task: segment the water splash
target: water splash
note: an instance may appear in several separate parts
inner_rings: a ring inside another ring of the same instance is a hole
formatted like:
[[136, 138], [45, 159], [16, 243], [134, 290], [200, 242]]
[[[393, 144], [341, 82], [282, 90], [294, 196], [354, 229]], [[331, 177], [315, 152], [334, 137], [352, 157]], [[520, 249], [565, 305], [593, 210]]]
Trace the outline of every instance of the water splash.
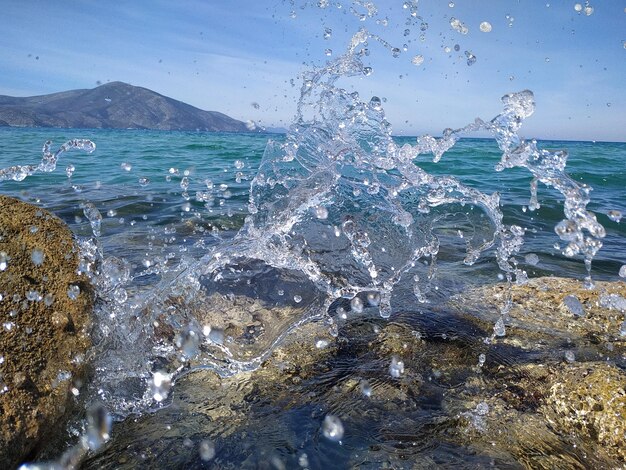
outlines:
[[[131, 278], [127, 270], [112, 259], [94, 263], [94, 282], [109, 302], [98, 306], [98, 364], [103, 373], [95, 381], [98, 397], [120, 416], [155, 405], [163, 395], [154, 381], [155, 373], [174, 378], [190, 368], [208, 367], [225, 376], [258, 367], [288, 333], [308, 321], [325, 321], [334, 337], [339, 324], [358, 314], [391, 317], [397, 297], [409, 290], [419, 302], [430, 302], [446, 295], [439, 287], [445, 263], [471, 266], [488, 254], [494, 258], [507, 282], [525, 283], [527, 276], [516, 258], [524, 242], [524, 227], [504, 224], [499, 194], [486, 194], [450, 176], [429, 175], [418, 162], [429, 154], [437, 164], [464, 134], [485, 130], [494, 137], [502, 153], [496, 172], [520, 166], [531, 173], [531, 209], [538, 208], [537, 183], [554, 188], [565, 197], [564, 218], [555, 231], [567, 245], [562, 252], [567, 256], [583, 255], [588, 271], [605, 231], [587, 208], [590, 188], [573, 181], [565, 172], [567, 152], [540, 150], [535, 141], [526, 141], [517, 134], [524, 120], [535, 111], [534, 95], [528, 90], [503, 96], [503, 112], [488, 121], [479, 119], [459, 129], [445, 129], [441, 138], [423, 135], [412, 144], [397, 145], [379, 97], [364, 100], [356, 93], [338, 86], [342, 78], [367, 76], [368, 42], [376, 43], [392, 53], [389, 43], [361, 28], [351, 39], [346, 53], [328, 62], [327, 66], [305, 73], [295, 119], [284, 142], [269, 141], [257, 174], [252, 179], [246, 221], [235, 237], [211, 249], [200, 260], [182, 257], [178, 264], [150, 261], [135, 278], [157, 274], [161, 279], [157, 286], [129, 297]], [[489, 342], [506, 334], [507, 315], [513, 301], [507, 299]], [[102, 217], [85, 205], [85, 212], [96, 235]], [[179, 182], [185, 195], [191, 181], [187, 174]], [[142, 399], [136, 399], [137, 383], [146, 384]], [[524, 261], [533, 266], [536, 260], [529, 255]]]
[[41, 162], [37, 165], [18, 165], [0, 169], [0, 181], [5, 181], [9, 180], [20, 181], [38, 172], [51, 172], [55, 170], [58, 161], [62, 154], [70, 150], [75, 149], [82, 150], [91, 153], [96, 149], [96, 145], [92, 141], [84, 139], [73, 139], [63, 144], [56, 152], [52, 153], [50, 149], [52, 142], [48, 140], [44, 145], [42, 151], [43, 154]]

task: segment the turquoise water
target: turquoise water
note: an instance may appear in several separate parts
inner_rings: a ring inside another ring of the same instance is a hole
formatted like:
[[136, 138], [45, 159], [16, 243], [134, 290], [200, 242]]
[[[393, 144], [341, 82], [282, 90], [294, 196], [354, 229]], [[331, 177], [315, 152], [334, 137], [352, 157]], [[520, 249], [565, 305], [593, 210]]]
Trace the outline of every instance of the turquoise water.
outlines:
[[[0, 129], [0, 168], [38, 163], [43, 142], [53, 140], [53, 148], [72, 138], [88, 138], [98, 145], [94, 153], [64, 152], [53, 173], [37, 173], [20, 182], [2, 181], [1, 192], [46, 207], [67, 222], [87, 250], [99, 251], [91, 273], [99, 296], [93, 333], [95, 377], [81, 397], [86, 404], [101, 401], [120, 424], [113, 429], [110, 445], [86, 462], [88, 468], [132, 468], [142, 463], [188, 469], [210, 465], [195, 448], [208, 441], [217, 448], [216, 464], [249, 469], [279, 461], [293, 469], [306, 454], [313, 468], [342, 468], [358, 462], [376, 469], [377, 462], [421, 462], [428, 467], [433, 461], [446, 468], [519, 467], [514, 457], [493, 460], [467, 446], [453, 443], [448, 435], [457, 419], [446, 407], [446, 395], [475, 373], [479, 350], [485, 352], [494, 371], [525, 361], [562, 361], [560, 345], [543, 355], [484, 343], [490, 333], [446, 313], [445, 301], [470, 287], [499, 282], [506, 278], [496, 253], [503, 245], [488, 247], [474, 263], [464, 263], [467, 237], [476, 243], [495, 235], [489, 212], [473, 200], [465, 205], [458, 199], [420, 214], [421, 187], [414, 186], [398, 199], [392, 193], [397, 167], [376, 173], [367, 165], [370, 152], [321, 173], [297, 173], [301, 168], [284, 156], [286, 136], [265, 134], [224, 134], [111, 130]], [[451, 175], [471, 189], [487, 194], [499, 192], [504, 225], [525, 227], [524, 245], [509, 257], [530, 277], [553, 275], [582, 279], [587, 274], [581, 256], [565, 257], [554, 227], [563, 219], [563, 198], [558, 192], [539, 185], [539, 210], [528, 210], [531, 177], [524, 167], [494, 171], [503, 154], [494, 140], [462, 138], [436, 164], [421, 154], [415, 162], [439, 183]], [[609, 211], [625, 211], [626, 143], [545, 141], [538, 144], [541, 149], [567, 149], [570, 155], [566, 170], [576, 182], [594, 187], [588, 207], [606, 229], [602, 250], [594, 257], [591, 274], [595, 280], [618, 280], [626, 241], [624, 225], [608, 217]], [[244, 424], [207, 420], [191, 410], [198, 400], [211, 408], [230, 404], [228, 395], [248, 385], [236, 381], [237, 373], [254, 369], [284, 337], [306, 322], [323, 320], [338, 348], [304, 382], [266, 384], [265, 395], [245, 392]], [[406, 383], [416, 384], [428, 376], [418, 395], [388, 401], [383, 383], [397, 384], [384, 347], [372, 355], [379, 331], [400, 326], [425, 334], [424, 364], [407, 362]], [[379, 276], [390, 276], [404, 261], [408, 246], [421, 246], [434, 235], [439, 244], [437, 254], [424, 256], [391, 287], [380, 286], [369, 268], [375, 264]], [[320, 126], [298, 140], [302, 146], [294, 161], [309, 171], [325, 158]], [[338, 392], [348, 377], [368, 377], [380, 401], [377, 405]], [[210, 382], [195, 384], [185, 372], [204, 367], [236, 379], [222, 397]], [[347, 429], [344, 446], [320, 435], [326, 409], [341, 416]], [[417, 219], [409, 236], [389, 222], [397, 199]], [[253, 328], [238, 336], [221, 325], [222, 317], [252, 314]], [[586, 465], [596, 456], [586, 457], [587, 442], [576, 441], [581, 453], [564, 437], [558, 450]], [[411, 283], [415, 272], [421, 275], [436, 264], [435, 286], [417, 283], [426, 299], [416, 299]], [[165, 374], [181, 384], [178, 396], [168, 388], [155, 386], [155, 374]], [[176, 336], [166, 342], [152, 325], [161, 321], [174, 328]], [[89, 203], [102, 215], [100, 234], [95, 236]], [[448, 377], [448, 369], [462, 358], [461, 371]], [[415, 137], [396, 137], [395, 144], [415, 144]], [[381, 135], [375, 133], [359, 142], [366, 148]], [[337, 181], [330, 200], [324, 190], [329, 181]], [[390, 296], [391, 313], [383, 311], [384, 295]], [[382, 189], [373, 190], [372, 176], [380, 178]], [[364, 413], [350, 414], [357, 401]], [[241, 426], [241, 432], [230, 436], [232, 426]], [[355, 230], [358, 221], [368, 232]], [[267, 420], [280, 424], [269, 430]]]
[[[190, 231], [173, 243], [193, 250], [194, 243], [203, 242], [196, 255], [221, 239], [232, 237], [242, 225], [247, 212], [250, 183], [256, 173], [268, 141], [285, 139], [281, 134], [214, 134], [210, 133], [112, 130], [0, 129], [0, 168], [39, 162], [41, 145], [47, 140], [53, 140], [53, 148], [72, 138], [85, 138], [94, 141], [98, 147], [92, 155], [74, 151], [63, 154], [55, 172], [48, 174], [35, 174], [23, 182], [2, 182], [2, 193], [40, 204], [62, 217], [76, 233], [86, 236], [92, 231], [79, 206], [81, 202], [92, 201], [103, 215], [102, 241], [105, 252], [121, 250], [138, 264], [144, 245], [138, 240], [169, 224], [184, 225], [186, 220], [199, 224], [207, 232]], [[535, 253], [541, 258], [538, 266], [528, 266], [530, 275], [582, 276], [584, 270], [580, 260], [565, 258], [553, 245], [559, 241], [553, 228], [563, 218], [562, 201], [557, 192], [539, 187], [540, 209], [533, 212], [525, 210], [528, 204], [530, 176], [520, 168], [497, 173], [494, 168], [502, 153], [492, 139], [461, 139], [436, 165], [422, 157], [418, 164], [431, 174], [456, 176], [466, 185], [488, 193], [499, 192], [506, 223], [531, 228], [532, 232], [527, 233], [521, 255]], [[624, 200], [626, 181], [626, 143], [551, 141], [539, 141], [540, 148], [565, 149], [570, 153], [567, 170], [574, 180], [592, 187], [590, 208], [607, 231], [603, 247], [595, 258], [592, 274], [599, 279], [614, 280], [624, 260], [625, 224], [613, 221], [605, 214], [612, 210], [626, 211]], [[210, 193], [210, 201], [197, 201], [197, 191]], [[186, 173], [189, 181], [186, 197], [180, 184]], [[414, 137], [397, 137], [399, 143], [416, 141]], [[75, 168], [70, 179], [66, 173], [68, 165]], [[121, 168], [122, 164], [131, 164], [130, 172]], [[148, 178], [149, 184], [141, 183], [140, 178]], [[212, 188], [207, 188], [206, 180], [211, 180]], [[238, 160], [244, 167], [235, 167]]]

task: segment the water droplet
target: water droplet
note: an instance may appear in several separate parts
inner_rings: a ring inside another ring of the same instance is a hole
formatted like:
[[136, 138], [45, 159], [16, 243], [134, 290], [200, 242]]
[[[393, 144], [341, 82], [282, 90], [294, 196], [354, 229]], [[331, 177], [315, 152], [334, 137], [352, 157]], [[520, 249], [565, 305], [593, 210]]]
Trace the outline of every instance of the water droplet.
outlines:
[[489, 22], [485, 21], [483, 21], [482, 23], [481, 21], [479, 28], [481, 32], [488, 33], [492, 31], [492, 26]]
[[585, 315], [584, 307], [578, 298], [574, 295], [567, 295], [563, 300], [564, 305], [574, 316], [581, 317]]
[[323, 435], [328, 439], [332, 441], [339, 441], [343, 438], [344, 434], [344, 428], [342, 423], [340, 419], [333, 415], [329, 414], [325, 416], [323, 421], [322, 428]]
[[415, 55], [412, 59], [412, 64], [416, 66], [420, 66], [424, 61], [424, 57], [421, 55]]
[[314, 209], [315, 217], [318, 219], [323, 220], [327, 219], [328, 215], [328, 211], [326, 207], [319, 205], [321, 206], [316, 206]]
[[72, 300], [76, 300], [80, 294], [80, 290], [79, 286], [75, 285], [70, 285], [67, 291], [67, 296]]
[[332, 36], [332, 29], [330, 28], [325, 28], [323, 37], [327, 40], [331, 38]]
[[100, 233], [102, 217], [99, 211], [93, 203], [87, 202], [80, 205], [82, 206], [84, 215], [90, 223], [92, 231], [95, 237], [99, 237]]
[[618, 294], [602, 294], [599, 299], [600, 306], [604, 308], [619, 310], [626, 313], [626, 299]]
[[482, 354], [479, 354], [478, 362], [478, 366], [482, 368], [485, 363], [486, 359], [486, 355], [484, 353], [480, 353]]
[[147, 186], [150, 182], [150, 179], [146, 177], [140, 177], [138, 180], [139, 185], [143, 187]]
[[392, 377], [397, 378], [401, 377], [401, 376], [404, 372], [404, 362], [400, 360], [397, 356], [393, 356], [389, 368], [389, 372]]
[[300, 303], [302, 301], [302, 297], [299, 295], [294, 295], [293, 299], [295, 303]]
[[209, 332], [207, 336], [210, 341], [215, 344], [221, 345], [224, 344], [225, 336], [224, 330], [219, 328], [212, 327]]
[[38, 291], [33, 290], [29, 290], [26, 294], [26, 299], [30, 301], [34, 301], [37, 302], [42, 300], [42, 296], [40, 295]]
[[477, 59], [475, 55], [473, 55], [473, 53], [469, 51], [465, 51], [465, 54], [467, 58], [467, 65], [469, 66], [473, 65], [476, 61]]
[[351, 308], [352, 311], [358, 314], [363, 312], [364, 307], [363, 303], [359, 297], [355, 297], [351, 300], [350, 304]]
[[455, 3], [451, 1], [448, 3], [448, 5], [451, 9], [452, 8], [455, 6]]
[[574, 6], [575, 11], [580, 12], [582, 11], [583, 7], [580, 3], [576, 3]]
[[394, 46], [391, 50], [392, 56], [395, 58], [399, 57], [401, 50], [399, 48], [395, 47]]
[[199, 445], [199, 452], [201, 460], [206, 462], [211, 460], [216, 456], [215, 444], [210, 440], [202, 440]]
[[245, 165], [245, 163], [241, 160], [236, 160], [234, 163], [235, 168], [239, 170], [243, 169]]
[[611, 210], [607, 212], [607, 214], [608, 218], [613, 221], [618, 223], [621, 221], [622, 217], [623, 216], [621, 211], [617, 210]]
[[31, 253], [31, 260], [34, 265], [39, 266], [43, 264], [45, 257], [45, 256], [42, 250], [38, 248], [35, 248]]
[[494, 326], [494, 334], [499, 337], [502, 337], [506, 335], [506, 330], [504, 322], [502, 318], [499, 318]]
[[70, 164], [68, 165], [67, 166], [65, 172], [68, 178], [71, 178], [73, 174], [75, 171], [75, 166], [71, 164]]
[[326, 49], [325, 50], [325, 55], [330, 57], [331, 55], [332, 57], [332, 49], [328, 48]]
[[375, 110], [379, 112], [382, 108], [382, 103], [380, 98], [376, 96], [373, 96], [370, 100], [370, 107]]
[[193, 328], [187, 327], [177, 336], [176, 341], [176, 346], [181, 349], [183, 356], [188, 359], [192, 359], [198, 355], [199, 351], [199, 344], [200, 340], [199, 335]]
[[454, 17], [451, 17], [450, 21], [450, 25], [453, 29], [461, 34], [465, 35], [470, 31], [467, 27], [463, 22], [458, 19]]
[[619, 276], [623, 278], [626, 278], [626, 264], [624, 265], [622, 265], [619, 270]]
[[318, 349], [324, 349], [329, 346], [329, 342], [325, 339], [320, 338], [315, 341], [315, 347]]
[[369, 76], [371, 75], [373, 70], [372, 67], [364, 67], [363, 69], [363, 73], [365, 76]]
[[1, 253], [0, 251], [0, 271], [4, 271], [7, 269], [8, 265], [8, 261], [9, 257], [8, 257], [7, 253], [2, 251]]
[[153, 397], [157, 402], [161, 402], [167, 398], [169, 394], [171, 387], [171, 383], [172, 375], [162, 371], [158, 371], [153, 374], [151, 385], [151, 390]]
[[485, 402], [480, 402], [476, 407], [475, 411], [479, 416], [483, 416], [489, 413], [489, 405]]
[[594, 8], [591, 6], [587, 5], [584, 9], [584, 12], [586, 16], [590, 16], [594, 12]]
[[564, 356], [567, 362], [572, 363], [576, 360], [574, 352], [570, 350], [566, 351], [565, 350]]
[[360, 390], [362, 394], [366, 397], [371, 397], [372, 392], [372, 388], [370, 383], [367, 380], [363, 379], [360, 382]]
[[539, 263], [539, 256], [533, 253], [529, 253], [531, 254], [527, 254], [524, 259], [527, 264], [535, 266]]
[[125, 172], [129, 172], [132, 170], [132, 166], [130, 163], [124, 162], [120, 164], [120, 166], [122, 170], [127, 171]]
[[101, 447], [110, 437], [111, 419], [106, 409], [101, 405], [96, 405], [89, 410], [87, 414], [87, 431], [86, 436], [87, 440], [87, 444], [90, 450], [94, 451]]

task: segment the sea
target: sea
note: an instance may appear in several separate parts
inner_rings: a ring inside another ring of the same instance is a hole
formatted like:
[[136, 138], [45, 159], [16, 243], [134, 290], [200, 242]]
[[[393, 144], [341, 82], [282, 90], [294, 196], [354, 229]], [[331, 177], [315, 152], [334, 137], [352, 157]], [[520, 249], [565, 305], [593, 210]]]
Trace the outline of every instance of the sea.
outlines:
[[[92, 453], [84, 468], [133, 468], [138, 465], [178, 468], [381, 468], [433, 468], [518, 468], [519, 459], [487, 457], [473, 446], [451, 446], [439, 425], [444, 413], [441, 404], [452, 386], [435, 374], [429, 396], [398, 398], [380, 384], [405, 374], [404, 364], [390, 355], [391, 365], [345, 346], [329, 372], [293, 385], [292, 404], [269, 404], [251, 394], [246, 400], [248, 422], [235, 435], [218, 420], [213, 427], [173, 398], [182, 379], [193, 370], [211, 370], [225, 379], [242, 376], [235, 390], [245, 389], [246, 374], [259, 368], [277, 346], [310, 323], [322, 323], [335, 341], [346, 342], [342, 330], [360, 318], [376, 318], [374, 330], [416, 314], [419, 322], [454, 296], [485, 285], [515, 283], [542, 276], [618, 281], [624, 273], [626, 229], [620, 217], [625, 208], [626, 143], [559, 141], [517, 141], [547, 155], [559, 157], [534, 173], [528, 171], [529, 162], [513, 168], [498, 167], [510, 150], [500, 140], [452, 134], [439, 138], [395, 136], [385, 127], [376, 102], [362, 105], [374, 113], [342, 135], [341, 126], [300, 123], [285, 134], [92, 129], [0, 129], [0, 168], [9, 168], [15, 178], [0, 182], [0, 192], [48, 209], [62, 219], [75, 234], [84, 254], [83, 270], [91, 277], [98, 296], [93, 334], [95, 376], [82, 395], [85, 410], [97, 402], [108, 418], [96, 425], [101, 445], [112, 436], [104, 454]], [[324, 400], [354, 374], [371, 378], [359, 386], [364, 397], [388, 392], [393, 407], [366, 406], [358, 426], [347, 417], [357, 397], [332, 405], [333, 414], [325, 414]], [[586, 254], [565, 252], [580, 219], [563, 211], [576, 206], [577, 193], [590, 195], [584, 211], [602, 227], [593, 229], [603, 246], [585, 263]], [[464, 344], [471, 362], [481, 363], [475, 344], [489, 344], [505, 334], [494, 324], [494, 334], [482, 335], [439, 314], [430, 333], [434, 341], [475, 336]], [[93, 435], [93, 420], [77, 420], [47, 459], [58, 459], [58, 446], [84, 453], [79, 435]], [[227, 323], [258, 304], [288, 315], [263, 316], [255, 309], [255, 331], [235, 336]], [[212, 387], [181, 388], [182, 401], [206, 400], [210, 410], [225, 405]], [[68, 150], [58, 154], [53, 166], [26, 176], [15, 168], [37, 168], [43, 152], [50, 157], [67, 141]], [[582, 465], [589, 464], [565, 437], [556, 451]], [[168, 343], [156, 333], [158, 323], [170, 325], [177, 333]], [[301, 341], [328, 348], [328, 340], [305, 336]], [[506, 366], [519, 352], [499, 352]], [[481, 413], [471, 415], [477, 433], [482, 429]], [[575, 221], [568, 234], [558, 230], [565, 220]], [[531, 196], [533, 177], [540, 178], [535, 201]], [[91, 147], [78, 138], [95, 143], [91, 153], [69, 147]]]

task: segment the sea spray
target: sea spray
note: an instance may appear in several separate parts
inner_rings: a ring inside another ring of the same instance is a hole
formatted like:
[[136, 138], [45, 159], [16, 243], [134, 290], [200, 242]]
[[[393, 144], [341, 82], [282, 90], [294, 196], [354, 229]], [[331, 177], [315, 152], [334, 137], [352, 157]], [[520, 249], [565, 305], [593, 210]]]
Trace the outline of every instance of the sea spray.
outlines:
[[[259, 169], [251, 184], [247, 218], [237, 236], [210, 249], [200, 260], [182, 257], [178, 265], [147, 265], [142, 275], [153, 273], [162, 277], [157, 286], [124, 301], [101, 304], [96, 337], [100, 339], [96, 383], [99, 398], [108, 403], [121, 416], [154, 404], [150, 383], [155, 372], [174, 375], [196, 367], [208, 367], [225, 376], [258, 367], [290, 331], [307, 321], [326, 321], [331, 332], [355, 315], [392, 316], [398, 293], [413, 291], [418, 302], [436, 301], [440, 286], [447, 283], [442, 265], [473, 265], [487, 253], [492, 253], [507, 282], [525, 283], [527, 276], [516, 257], [524, 243], [525, 228], [503, 223], [499, 193], [487, 194], [467, 186], [455, 177], [431, 175], [419, 166], [419, 159], [428, 154], [438, 163], [463, 135], [478, 131], [491, 132], [503, 153], [497, 171], [523, 166], [532, 173], [531, 201], [536, 201], [537, 182], [556, 188], [565, 196], [565, 219], [557, 228], [558, 235], [569, 244], [563, 251], [566, 256], [582, 254], [589, 267], [605, 233], [593, 214], [586, 210], [589, 189], [573, 181], [565, 172], [566, 152], [541, 150], [534, 141], [527, 142], [517, 134], [524, 120], [534, 112], [534, 95], [528, 90], [503, 96], [503, 112], [488, 122], [478, 119], [463, 128], [445, 130], [442, 137], [420, 136], [414, 144], [396, 144], [380, 98], [362, 99], [357, 93], [338, 86], [343, 77], [368, 75], [363, 60], [369, 40], [389, 50], [388, 44], [363, 28], [352, 37], [347, 52], [330, 61], [325, 67], [305, 73], [295, 120], [284, 142], [269, 140]], [[124, 283], [97, 280], [112, 276], [100, 267], [95, 281], [112, 292], [125, 288]], [[509, 297], [494, 328], [492, 340], [505, 335]], [[186, 192], [192, 177], [181, 178], [181, 186]], [[137, 386], [146, 392], [137, 400]]]

